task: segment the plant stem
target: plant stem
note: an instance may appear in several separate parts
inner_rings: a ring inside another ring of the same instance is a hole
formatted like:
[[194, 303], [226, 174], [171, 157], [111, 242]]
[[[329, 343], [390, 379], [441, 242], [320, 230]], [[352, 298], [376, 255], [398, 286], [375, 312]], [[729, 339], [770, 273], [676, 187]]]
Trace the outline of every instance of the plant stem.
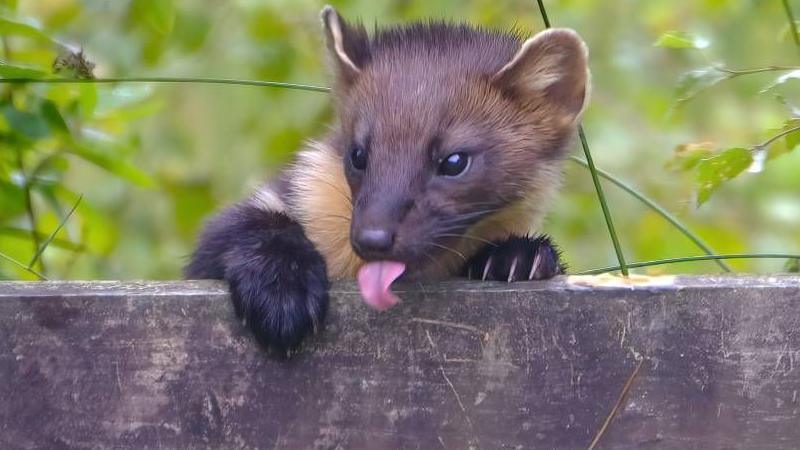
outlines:
[[42, 280], [48, 280], [48, 278], [44, 275], [31, 268], [26, 267], [26, 265], [7, 255], [1, 252], [0, 253], [0, 258], [1, 258], [36, 276]]
[[[800, 260], [800, 254], [768, 253], [762, 254], [733, 254], [711, 255], [705, 255], [682, 257], [664, 259], [639, 262], [633, 262], [628, 264], [628, 268], [636, 268], [653, 266], [677, 263], [714, 260], [733, 259], [796, 259]], [[593, 269], [576, 273], [576, 275], [591, 275], [620, 270], [619, 266], [608, 267]]]
[[769, 66], [756, 68], [742, 69], [731, 69], [727, 67], [721, 66], [714, 66], [715, 69], [733, 76], [731, 78], [737, 76], [761, 73], [777, 71], [789, 71], [800, 70], [800, 66]]
[[[85, 244], [73, 242], [65, 239], [56, 238], [49, 244], [72, 252], [82, 252], [86, 250]], [[0, 226], [0, 236], [8, 236], [18, 238], [27, 238], [30, 234], [29, 230], [23, 228], [4, 226]], [[44, 233], [37, 233], [40, 239], [45, 240], [49, 237]]]
[[[34, 249], [34, 254], [39, 253], [40, 243], [38, 230], [38, 223], [33, 204], [30, 185], [30, 180], [26, 172], [24, 164], [22, 151], [18, 148], [16, 149], [17, 157], [17, 162], [18, 168], [23, 179], [23, 193], [26, 212], [30, 228], [30, 236]], [[42, 272], [46, 272], [44, 261], [40, 259], [39, 265]]]
[[[605, 197], [603, 190], [598, 177], [585, 135], [582, 125], [578, 125], [578, 132], [587, 163], [606, 223], [619, 264], [619, 269], [624, 276], [628, 276], [628, 271], [624, 256]], [[537, 0], [540, 13], [546, 28], [550, 28], [551, 26], [547, 13], [542, 0]]]
[[[12, 59], [10, 46], [8, 40], [5, 36], [0, 39], [0, 43], [2, 44], [3, 52], [5, 60], [10, 61]], [[9, 87], [5, 95], [8, 102], [13, 104], [13, 87]]]
[[218, 84], [280, 88], [318, 92], [329, 92], [330, 88], [320, 86], [292, 83], [287, 83], [270, 81], [218, 78], [186, 77], [120, 77], [116, 78], [101, 78], [89, 79], [67, 78], [0, 78], [0, 83], [26, 83], [77, 84], [132, 83], [184, 83], [207, 84]]
[[82, 193], [78, 198], [74, 204], [71, 209], [53, 232], [48, 237], [42, 245], [38, 250], [28, 265], [28, 269], [29, 268], [33, 267], [36, 262], [40, 257], [43, 253], [47, 247], [53, 240], [73, 214], [82, 200], [83, 196]]
[[587, 165], [591, 174], [592, 180], [596, 191], [612, 242], [619, 264], [619, 269], [624, 276], [628, 276], [628, 268], [615, 229], [611, 215], [598, 175], [597, 170], [594, 164], [582, 126], [579, 126], [578, 131], [581, 142], [586, 159]]
[[[670, 223], [708, 255], [714, 255], [717, 253], [698, 236], [690, 230], [671, 213], [646, 196], [635, 188], [611, 174], [599, 168], [594, 168], [600, 176], [614, 184], [650, 208]], [[570, 156], [571, 160], [586, 168], [590, 167], [587, 162], [575, 156]], [[731, 268], [721, 260], [716, 260], [716, 262], [725, 272], [731, 272]]]
[[546, 9], [543, 3], [543, 0], [537, 0], [538, 5], [540, 13], [546, 28], [550, 28], [551, 26], [546, 10]]
[[789, 134], [800, 130], [800, 125], [783, 131], [780, 133], [755, 146], [754, 149], [763, 149], [775, 141]]
[[793, 38], [798, 49], [800, 49], [800, 33], [799, 35], [794, 15], [788, 0], [782, 0], [783, 5], [789, 22], [789, 26], [791, 30]]

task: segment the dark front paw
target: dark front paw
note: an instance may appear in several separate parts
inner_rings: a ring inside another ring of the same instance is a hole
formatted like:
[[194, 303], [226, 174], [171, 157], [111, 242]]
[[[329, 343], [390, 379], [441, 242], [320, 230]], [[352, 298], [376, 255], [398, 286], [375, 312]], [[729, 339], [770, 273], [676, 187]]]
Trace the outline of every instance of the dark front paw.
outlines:
[[494, 243], [485, 247], [469, 259], [462, 274], [470, 279], [486, 280], [516, 281], [548, 279], [565, 272], [565, 268], [560, 261], [560, 252], [547, 236], [540, 235], [536, 237], [519, 237], [513, 236], [504, 241]]
[[232, 299], [236, 312], [262, 345], [273, 348], [283, 355], [296, 348], [305, 336], [315, 332], [322, 326], [328, 307], [328, 295], [329, 283], [323, 258], [307, 240], [291, 243], [281, 240], [272, 240], [269, 251], [254, 252], [249, 255], [233, 255], [234, 263], [228, 265], [225, 278], [229, 282]]

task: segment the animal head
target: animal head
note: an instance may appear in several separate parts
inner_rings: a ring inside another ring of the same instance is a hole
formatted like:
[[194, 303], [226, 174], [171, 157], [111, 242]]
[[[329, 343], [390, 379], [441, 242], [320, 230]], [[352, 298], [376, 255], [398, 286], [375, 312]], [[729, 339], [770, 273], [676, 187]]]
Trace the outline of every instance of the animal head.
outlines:
[[530, 196], [532, 190], [551, 190], [558, 181], [557, 174], [587, 101], [589, 86], [586, 45], [573, 30], [551, 29], [524, 40], [517, 35], [463, 25], [434, 22], [380, 29], [370, 37], [362, 25], [346, 22], [332, 7], [326, 7], [321, 13], [334, 79], [333, 93], [339, 120], [330, 143], [341, 158], [352, 199], [351, 243], [358, 256], [368, 261], [389, 260], [422, 267], [453, 246], [471, 228]]

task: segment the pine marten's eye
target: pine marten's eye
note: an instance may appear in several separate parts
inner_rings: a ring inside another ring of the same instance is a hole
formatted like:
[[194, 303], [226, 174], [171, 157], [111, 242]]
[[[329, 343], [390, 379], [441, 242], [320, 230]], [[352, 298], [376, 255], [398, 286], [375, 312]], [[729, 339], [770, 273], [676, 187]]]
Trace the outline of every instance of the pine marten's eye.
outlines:
[[350, 155], [350, 160], [352, 165], [356, 170], [363, 171], [366, 169], [367, 163], [367, 153], [365, 149], [359, 145], [355, 145], [351, 150]]
[[459, 175], [466, 171], [469, 165], [470, 157], [466, 153], [460, 152], [456, 152], [440, 160], [438, 170], [439, 175], [454, 177]]

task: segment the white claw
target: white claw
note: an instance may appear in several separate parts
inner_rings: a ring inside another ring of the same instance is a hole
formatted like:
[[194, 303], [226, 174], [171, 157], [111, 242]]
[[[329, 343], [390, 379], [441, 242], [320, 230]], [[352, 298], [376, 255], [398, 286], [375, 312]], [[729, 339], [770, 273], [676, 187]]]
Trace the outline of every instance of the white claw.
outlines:
[[515, 257], [512, 262], [507, 281], [509, 283], [513, 281], [513, 278], [518, 261], [518, 257]]
[[486, 281], [487, 276], [491, 267], [492, 261], [492, 257], [490, 256], [484, 268], [482, 277], [482, 281]]
[[528, 276], [528, 280], [532, 280], [535, 273], [539, 266], [541, 262], [541, 252], [537, 251], [536, 255], [535, 255], [531, 270], [530, 271]]

